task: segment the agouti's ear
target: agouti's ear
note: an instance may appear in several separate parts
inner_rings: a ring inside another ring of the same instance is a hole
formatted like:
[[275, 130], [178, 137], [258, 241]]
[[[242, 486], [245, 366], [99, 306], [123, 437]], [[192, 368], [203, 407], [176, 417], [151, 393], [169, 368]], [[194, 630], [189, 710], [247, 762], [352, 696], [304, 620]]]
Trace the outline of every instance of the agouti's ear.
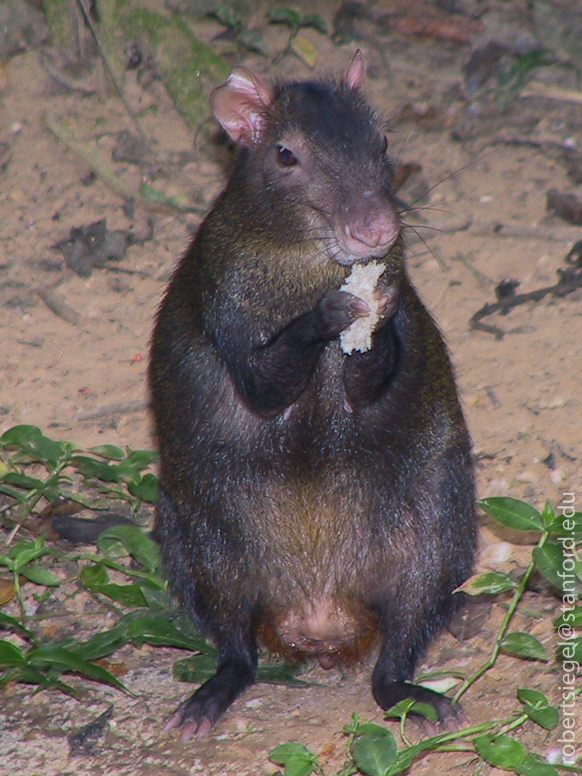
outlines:
[[234, 142], [247, 146], [255, 145], [260, 137], [266, 122], [266, 113], [273, 100], [273, 95], [270, 89], [257, 77], [245, 67], [240, 66], [235, 68], [224, 84], [214, 89], [211, 95], [211, 105], [215, 117], [230, 136]]
[[365, 77], [365, 62], [361, 50], [357, 49], [350, 64], [346, 73], [345, 82], [350, 89], [355, 90], [363, 88]]

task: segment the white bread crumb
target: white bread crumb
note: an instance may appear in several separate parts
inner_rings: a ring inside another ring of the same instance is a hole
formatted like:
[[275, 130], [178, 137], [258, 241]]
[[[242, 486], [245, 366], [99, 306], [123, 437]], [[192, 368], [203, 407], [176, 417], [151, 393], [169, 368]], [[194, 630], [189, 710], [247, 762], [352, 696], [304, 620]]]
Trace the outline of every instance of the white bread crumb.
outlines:
[[343, 352], [349, 355], [355, 350], [362, 352], [370, 350], [372, 342], [372, 334], [380, 317], [378, 311], [380, 300], [374, 298], [373, 294], [380, 277], [386, 269], [386, 265], [376, 262], [372, 262], [365, 264], [354, 264], [351, 273], [339, 290], [348, 292], [364, 300], [370, 308], [370, 315], [364, 318], [358, 318], [345, 330], [340, 334], [340, 341]]

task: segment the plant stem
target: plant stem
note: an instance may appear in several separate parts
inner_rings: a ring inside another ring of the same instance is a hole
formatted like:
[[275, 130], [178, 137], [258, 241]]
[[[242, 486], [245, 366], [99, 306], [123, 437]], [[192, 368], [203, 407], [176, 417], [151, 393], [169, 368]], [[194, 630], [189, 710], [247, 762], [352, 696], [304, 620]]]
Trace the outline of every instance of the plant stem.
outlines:
[[[465, 692], [483, 675], [494, 666], [500, 651], [502, 643], [518, 605], [524, 593], [530, 578], [535, 568], [535, 561], [532, 559], [515, 592], [501, 627], [490, 657], [470, 678], [465, 681], [452, 700], [453, 703], [457, 703]], [[536, 548], [542, 548], [546, 542], [550, 533], [544, 530]]]
[[19, 518], [18, 522], [8, 536], [6, 544], [10, 546], [16, 535], [24, 522], [44, 495], [47, 489], [52, 486], [60, 473], [68, 464], [71, 453], [70, 449], [56, 465], [40, 488], [31, 490], [23, 505], [23, 511]]

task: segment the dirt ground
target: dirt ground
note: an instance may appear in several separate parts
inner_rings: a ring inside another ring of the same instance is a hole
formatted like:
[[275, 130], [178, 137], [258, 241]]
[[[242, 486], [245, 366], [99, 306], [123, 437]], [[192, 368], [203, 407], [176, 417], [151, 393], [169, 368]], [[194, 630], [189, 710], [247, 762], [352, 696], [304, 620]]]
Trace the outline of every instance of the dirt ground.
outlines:
[[[421, 162], [423, 182], [411, 178], [401, 197], [414, 200], [413, 185], [431, 189], [417, 213], [406, 215], [408, 246], [408, 267], [421, 296], [434, 315], [449, 344], [476, 457], [479, 496], [512, 495], [541, 507], [547, 498], [558, 504], [564, 492], [582, 493], [581, 457], [582, 290], [516, 307], [507, 315], [485, 319], [509, 332], [501, 339], [469, 327], [471, 316], [487, 302], [495, 301], [494, 287], [503, 279], [518, 279], [520, 293], [551, 285], [582, 230], [546, 212], [546, 193], [551, 188], [582, 193], [568, 176], [563, 149], [582, 149], [582, 101], [522, 95], [503, 112], [478, 108], [464, 98], [462, 65], [469, 59], [472, 44], [394, 33], [374, 40], [372, 32], [360, 44], [368, 63], [367, 94], [375, 108], [395, 121], [389, 144], [397, 160]], [[79, 139], [92, 142], [108, 160], [119, 130], [135, 130], [113, 91], [81, 95], [58, 84], [42, 66], [39, 49], [30, 49], [5, 61], [0, 96], [0, 140], [9, 149], [0, 174], [0, 432], [20, 423], [39, 425], [48, 435], [88, 446], [104, 443], [150, 448], [154, 445], [147, 407], [146, 370], [152, 321], [170, 273], [201, 217], [198, 213], [150, 212], [138, 205], [133, 215], [124, 213], [122, 199], [90, 173], [88, 166], [46, 128], [45, 115], [65, 120]], [[82, 701], [19, 686], [6, 689], [0, 710], [0, 771], [29, 775], [78, 774], [256, 774], [276, 772], [266, 753], [280, 742], [298, 739], [320, 754], [331, 774], [344, 759], [343, 728], [353, 711], [378, 722], [382, 719], [369, 690], [370, 664], [345, 674], [313, 669], [308, 676], [322, 685], [303, 689], [259, 685], [245, 694], [205, 739], [182, 744], [175, 733], [162, 733], [163, 722], [191, 689], [173, 682], [170, 668], [179, 650], [128, 647], [115, 656], [131, 668], [124, 678], [135, 697], [85, 682]], [[143, 89], [129, 71], [127, 93], [156, 152], [157, 164], [110, 163], [125, 180], [137, 184], [143, 174], [163, 189], [191, 189], [204, 211], [223, 184], [221, 165], [180, 118], [158, 81]], [[504, 658], [463, 700], [471, 723], [511, 711], [517, 686], [538, 687], [556, 701], [559, 696], [557, 666]], [[153, 218], [153, 238], [130, 246], [124, 258], [83, 278], [67, 267], [54, 244], [69, 237], [71, 229], [107, 218], [107, 227], [145, 235]], [[433, 645], [422, 667], [475, 669], [485, 658], [504, 612], [497, 604], [480, 634], [461, 644], [446, 632]], [[483, 521], [479, 568], [509, 570], [526, 567], [530, 547], [513, 544]], [[552, 618], [559, 602], [543, 594], [530, 594], [514, 629], [528, 630], [553, 650]], [[99, 714], [113, 702], [113, 722], [93, 757], [70, 757], [66, 735]], [[483, 17], [485, 40], [509, 29], [536, 36], [525, 3], [505, 2]], [[357, 44], [337, 46], [316, 31], [304, 32], [320, 53], [316, 71], [344, 72]], [[413, 774], [471, 773], [474, 766], [462, 754], [427, 758], [413, 767]], [[574, 69], [558, 64], [535, 71], [534, 80], [548, 89], [579, 89]], [[525, 743], [544, 754], [555, 746], [556, 736], [528, 726], [519, 734]], [[311, 72], [291, 54], [276, 69], [281, 75], [308, 78]], [[70, 604], [66, 621], [77, 633], [90, 610]], [[265, 58], [247, 53], [242, 60], [259, 73], [272, 73]], [[206, 21], [197, 30], [209, 41], [221, 28]], [[438, 108], [436, 121], [421, 120], [430, 106]], [[419, 120], [401, 120], [408, 102]], [[331, 22], [336, 5], [317, 8]], [[281, 32], [266, 30], [275, 45]], [[386, 0], [373, 8], [397, 7]]]

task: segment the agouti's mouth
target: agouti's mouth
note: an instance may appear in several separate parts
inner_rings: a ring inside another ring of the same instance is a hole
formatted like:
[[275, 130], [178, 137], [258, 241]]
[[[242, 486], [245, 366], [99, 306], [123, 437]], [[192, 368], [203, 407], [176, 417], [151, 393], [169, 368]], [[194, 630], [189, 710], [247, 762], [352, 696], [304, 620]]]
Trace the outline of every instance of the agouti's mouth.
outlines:
[[330, 250], [330, 254], [332, 259], [343, 266], [351, 266], [354, 264], [384, 257], [396, 243], [400, 234], [400, 227], [388, 237], [374, 246], [368, 244], [347, 234], [342, 235], [342, 240], [335, 238]]
[[374, 258], [384, 257], [397, 241], [401, 228], [399, 216], [391, 203], [378, 193], [367, 191], [355, 203], [343, 209], [338, 218], [338, 222], [334, 229], [337, 243], [337, 251], [334, 256], [334, 260], [343, 265], [348, 265]]

